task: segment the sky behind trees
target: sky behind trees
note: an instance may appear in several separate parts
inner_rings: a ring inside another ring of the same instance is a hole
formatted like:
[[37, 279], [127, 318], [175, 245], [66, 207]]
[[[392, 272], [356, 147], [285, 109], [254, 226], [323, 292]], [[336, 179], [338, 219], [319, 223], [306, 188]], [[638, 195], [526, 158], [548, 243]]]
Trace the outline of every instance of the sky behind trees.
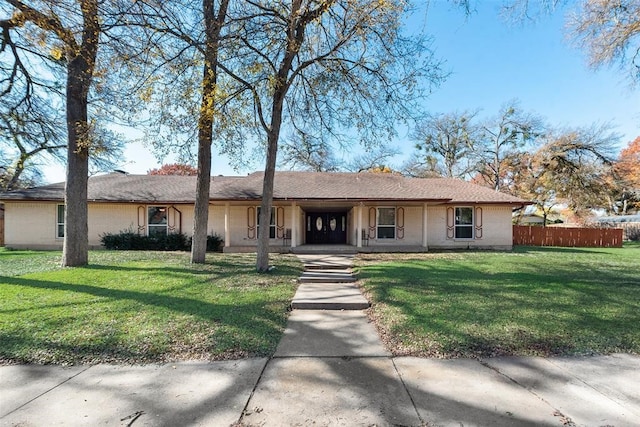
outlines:
[[[479, 118], [495, 115], [503, 104], [515, 99], [520, 100], [520, 107], [525, 111], [538, 114], [552, 126], [588, 126], [594, 123], [611, 123], [622, 136], [620, 149], [640, 134], [640, 88], [632, 88], [624, 70], [616, 68], [606, 68], [595, 71], [588, 68], [585, 53], [570, 45], [565, 28], [565, 14], [571, 11], [570, 6], [533, 21], [514, 23], [500, 16], [500, 1], [477, 2], [470, 16], [447, 1], [431, 1], [428, 9], [421, 8], [407, 22], [407, 31], [418, 31], [424, 29], [433, 36], [433, 47], [444, 68], [451, 73], [445, 82], [432, 93], [425, 103], [425, 109], [431, 113], [445, 113], [454, 111], [479, 110]], [[137, 143], [128, 144], [120, 169], [131, 173], [142, 174], [161, 165], [150, 150]], [[226, 158], [219, 156], [214, 147], [212, 174], [237, 175], [263, 168], [262, 159], [242, 170], [234, 171]], [[393, 143], [404, 154], [393, 161], [399, 165], [412, 153], [414, 144], [407, 129], [399, 129], [399, 135]], [[51, 164], [43, 168], [45, 180], [50, 183], [64, 181], [64, 166]], [[140, 136], [134, 132], [126, 132], [132, 140]], [[168, 158], [161, 163], [172, 163], [176, 159]]]

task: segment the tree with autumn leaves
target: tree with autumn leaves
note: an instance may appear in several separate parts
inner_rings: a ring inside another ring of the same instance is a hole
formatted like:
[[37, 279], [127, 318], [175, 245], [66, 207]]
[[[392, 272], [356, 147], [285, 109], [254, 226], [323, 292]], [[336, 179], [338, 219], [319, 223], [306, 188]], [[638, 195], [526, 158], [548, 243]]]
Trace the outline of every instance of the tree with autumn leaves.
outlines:
[[148, 171], [148, 175], [168, 175], [191, 176], [198, 176], [198, 169], [192, 166], [187, 164], [174, 163], [172, 164], [165, 164], [158, 168], [152, 169]]
[[546, 225], [548, 215], [559, 205], [566, 206], [567, 211], [578, 221], [584, 221], [592, 214], [592, 209], [602, 209], [611, 215], [625, 215], [640, 209], [640, 136], [632, 141], [620, 153], [616, 160], [613, 153], [619, 137], [606, 126], [594, 126], [549, 134], [535, 151], [520, 153], [510, 169], [510, 185], [507, 191], [534, 203], [542, 214]]
[[[425, 159], [434, 161], [432, 166], [421, 170], [420, 176], [450, 176], [451, 165], [472, 165], [464, 173], [474, 183], [517, 196], [534, 203], [546, 223], [548, 215], [559, 206], [564, 206], [574, 219], [585, 222], [594, 209], [603, 209], [612, 214], [625, 214], [638, 207], [639, 183], [638, 138], [622, 151], [617, 159], [615, 152], [621, 137], [608, 125], [593, 125], [574, 128], [556, 129], [544, 124], [535, 114], [524, 113], [514, 101], [493, 118], [480, 123], [466, 113], [453, 113], [437, 116], [437, 120], [430, 119], [420, 128], [422, 132], [416, 133], [417, 141], [416, 161], [425, 160], [424, 153], [434, 153]], [[439, 126], [443, 119], [448, 123], [464, 123], [465, 139], [460, 144], [460, 126]], [[414, 162], [405, 166], [405, 174], [414, 175], [419, 169], [413, 168]], [[444, 145], [443, 141], [457, 143]]]
[[619, 137], [607, 126], [602, 125], [582, 128], [551, 131], [542, 138], [536, 150], [521, 152], [512, 164], [509, 191], [513, 194], [535, 203], [543, 216], [545, 225], [548, 216], [555, 207], [562, 204], [577, 219], [584, 219], [591, 215], [591, 210], [595, 208], [612, 209], [611, 196], [615, 191], [615, 180], [611, 180], [613, 168], [612, 152]]
[[618, 202], [619, 213], [625, 214], [632, 210], [640, 210], [640, 136], [629, 142], [627, 147], [621, 150], [619, 157], [613, 168], [617, 179], [617, 188], [619, 197]]

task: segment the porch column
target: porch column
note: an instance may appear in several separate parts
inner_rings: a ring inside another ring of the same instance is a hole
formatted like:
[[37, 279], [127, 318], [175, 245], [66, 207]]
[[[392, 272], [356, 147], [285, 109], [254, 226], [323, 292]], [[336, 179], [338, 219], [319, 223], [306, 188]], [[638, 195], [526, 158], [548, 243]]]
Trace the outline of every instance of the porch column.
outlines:
[[428, 208], [427, 203], [423, 203], [422, 217], [422, 221], [423, 225], [422, 230], [422, 245], [423, 247], [428, 249]]
[[230, 205], [227, 201], [227, 203], [225, 203], [224, 220], [224, 247], [230, 247], [230, 223], [229, 225], [230, 217]]
[[362, 247], [362, 207], [363, 207], [361, 202], [357, 207], [357, 222], [356, 237], [357, 247], [360, 248]]
[[298, 212], [299, 212], [297, 204], [294, 202], [292, 202], [291, 207], [291, 239], [290, 244], [291, 248], [295, 248], [297, 245], [297, 233], [299, 221], [299, 217]]

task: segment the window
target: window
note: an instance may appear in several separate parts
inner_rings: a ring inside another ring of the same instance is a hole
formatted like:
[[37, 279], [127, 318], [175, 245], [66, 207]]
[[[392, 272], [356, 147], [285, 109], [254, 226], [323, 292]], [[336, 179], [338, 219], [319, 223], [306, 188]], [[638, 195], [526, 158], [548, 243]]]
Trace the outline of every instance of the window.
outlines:
[[58, 238], [64, 238], [64, 226], [65, 206], [63, 205], [57, 205], [57, 215], [56, 236]]
[[396, 219], [396, 212], [395, 208], [378, 208], [377, 223], [377, 239], [395, 239]]
[[163, 206], [149, 206], [148, 209], [148, 235], [153, 237], [158, 236], [167, 236], [167, 207]]
[[473, 208], [469, 207], [455, 207], [455, 238], [460, 239], [473, 239]]
[[[276, 230], [275, 211], [275, 207], [272, 207], [271, 210], [270, 221], [269, 234], [269, 238], [275, 239], [276, 235]], [[259, 206], [256, 210], [257, 214], [258, 234], [259, 237], [260, 216], [260, 213], [261, 209]]]

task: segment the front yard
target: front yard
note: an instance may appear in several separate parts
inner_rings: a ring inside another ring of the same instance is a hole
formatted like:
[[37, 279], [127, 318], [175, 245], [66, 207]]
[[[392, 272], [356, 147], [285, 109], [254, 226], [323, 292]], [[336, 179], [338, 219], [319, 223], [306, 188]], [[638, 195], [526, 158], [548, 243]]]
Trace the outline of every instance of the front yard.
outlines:
[[288, 306], [294, 294], [301, 265], [294, 256], [273, 256], [278, 268], [266, 276], [255, 273], [255, 256], [210, 254], [206, 265], [191, 265], [187, 253], [94, 251], [90, 253], [90, 267], [59, 269], [60, 252], [8, 251], [0, 247], [0, 363], [93, 363], [100, 362], [143, 363], [195, 359], [214, 360], [269, 355], [273, 353], [286, 324]]
[[511, 253], [479, 252], [459, 252], [409, 255], [368, 255], [359, 257], [359, 268], [363, 288], [373, 304], [371, 314], [385, 342], [395, 355], [411, 355], [433, 357], [477, 357], [503, 355], [568, 355], [619, 352], [640, 353], [640, 246], [630, 244], [621, 249], [599, 249], [518, 247]]
[[[60, 269], [60, 252], [8, 251], [0, 247], [0, 363], [153, 363], [195, 359], [210, 360], [272, 355], [284, 329], [289, 307], [302, 266], [294, 256], [272, 255], [276, 270], [266, 275], [255, 274], [255, 255], [210, 254], [205, 265], [190, 265], [187, 253], [91, 251], [89, 267]], [[640, 353], [640, 245], [616, 249], [543, 248], [521, 247], [509, 253], [483, 252], [456, 252], [417, 254], [361, 254], [356, 261], [363, 288], [373, 305], [370, 312], [385, 342], [394, 354], [433, 357], [482, 357], [500, 355], [568, 355], [619, 352]]]

